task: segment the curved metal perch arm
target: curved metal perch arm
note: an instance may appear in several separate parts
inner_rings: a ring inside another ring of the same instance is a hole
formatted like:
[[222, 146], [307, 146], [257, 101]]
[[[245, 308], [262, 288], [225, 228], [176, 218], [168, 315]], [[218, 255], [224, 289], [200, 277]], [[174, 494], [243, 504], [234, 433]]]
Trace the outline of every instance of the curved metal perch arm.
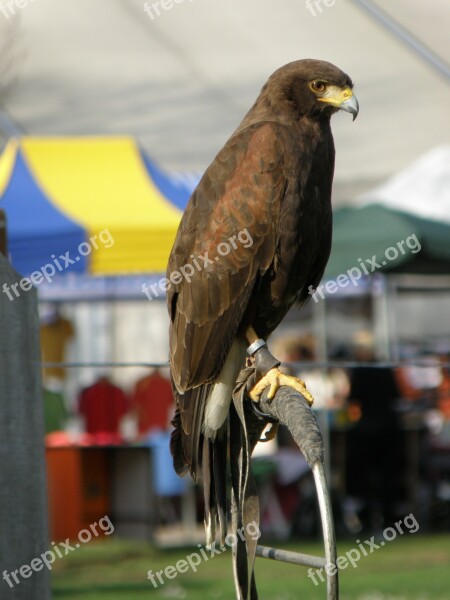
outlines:
[[312, 470], [315, 482], [321, 516], [325, 553], [325, 558], [284, 551], [260, 546], [256, 547], [256, 555], [261, 557], [284, 561], [307, 566], [313, 566], [318, 568], [330, 565], [327, 571], [327, 600], [338, 600], [339, 596], [338, 587], [338, 572], [336, 566], [336, 542], [330, 498], [325, 478], [324, 463], [324, 452], [322, 438], [315, 415], [304, 398], [297, 392], [291, 388], [282, 385], [277, 392], [273, 400], [267, 402], [267, 392], [263, 393], [259, 406], [262, 411], [271, 417], [276, 419], [287, 427], [299, 447]]

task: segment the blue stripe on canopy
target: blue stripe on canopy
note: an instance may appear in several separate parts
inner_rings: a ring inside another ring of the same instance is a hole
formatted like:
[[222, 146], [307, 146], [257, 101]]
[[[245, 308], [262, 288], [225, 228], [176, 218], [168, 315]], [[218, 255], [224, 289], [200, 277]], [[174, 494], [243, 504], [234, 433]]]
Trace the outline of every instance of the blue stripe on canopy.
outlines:
[[176, 206], [179, 210], [184, 211], [193, 189], [187, 184], [183, 184], [183, 182], [177, 182], [170, 178], [164, 173], [156, 167], [155, 163], [151, 161], [147, 155], [142, 151], [140, 151], [142, 159], [149, 174], [155, 184], [166, 198], [170, 199], [170, 202]]
[[[77, 248], [86, 238], [84, 228], [65, 216], [48, 200], [35, 181], [26, 163], [21, 150], [17, 154], [14, 170], [2, 197], [1, 207], [6, 210], [8, 221], [8, 229], [15, 232], [9, 241], [9, 251], [11, 255], [13, 265], [20, 265], [21, 273], [25, 275], [40, 269], [48, 263], [53, 264], [54, 259], [64, 255], [69, 251], [69, 256], [75, 257], [79, 254]], [[64, 272], [72, 271], [83, 272], [87, 270], [87, 258], [79, 255], [79, 260], [66, 268]], [[51, 255], [47, 254], [49, 250], [48, 241], [51, 236]], [[64, 267], [64, 261], [60, 260], [61, 266]]]

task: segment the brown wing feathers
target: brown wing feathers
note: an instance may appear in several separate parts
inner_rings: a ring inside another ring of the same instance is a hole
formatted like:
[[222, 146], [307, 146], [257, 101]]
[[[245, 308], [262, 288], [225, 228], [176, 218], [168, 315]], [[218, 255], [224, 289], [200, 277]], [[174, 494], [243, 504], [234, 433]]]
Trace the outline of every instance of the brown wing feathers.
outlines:
[[[275, 253], [277, 220], [285, 184], [280, 167], [278, 140], [271, 124], [246, 129], [230, 140], [206, 172], [195, 192], [184, 214], [171, 255], [167, 276], [196, 260], [202, 268], [196, 269], [190, 281], [184, 280], [168, 289], [168, 302], [171, 310], [170, 349], [171, 370], [180, 414], [176, 416], [173, 449], [176, 453], [182, 448], [187, 467], [196, 475], [204, 405], [209, 389], [204, 389], [220, 372], [240, 325], [258, 275], [268, 269]], [[245, 245], [239, 242], [238, 234], [246, 230]], [[224, 255], [224, 242], [231, 250]], [[178, 439], [183, 440], [180, 447]]]

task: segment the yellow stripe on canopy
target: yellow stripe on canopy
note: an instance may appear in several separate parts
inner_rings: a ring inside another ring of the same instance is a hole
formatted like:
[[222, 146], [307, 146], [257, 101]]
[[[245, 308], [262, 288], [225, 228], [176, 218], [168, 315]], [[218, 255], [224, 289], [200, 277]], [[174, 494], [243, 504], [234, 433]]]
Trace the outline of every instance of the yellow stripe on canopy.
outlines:
[[90, 253], [90, 272], [94, 274], [110, 274], [138, 272], [164, 272], [181, 215], [180, 211], [166, 200], [149, 176], [135, 143], [129, 138], [27, 138], [22, 139], [21, 146], [27, 163], [40, 187], [59, 210], [85, 228], [88, 239], [97, 235], [96, 243], [98, 248]]
[[6, 188], [10, 180], [14, 167], [16, 159], [17, 152], [19, 147], [19, 143], [17, 139], [12, 138], [7, 144], [4, 150], [1, 155], [0, 160], [0, 198], [4, 193]]

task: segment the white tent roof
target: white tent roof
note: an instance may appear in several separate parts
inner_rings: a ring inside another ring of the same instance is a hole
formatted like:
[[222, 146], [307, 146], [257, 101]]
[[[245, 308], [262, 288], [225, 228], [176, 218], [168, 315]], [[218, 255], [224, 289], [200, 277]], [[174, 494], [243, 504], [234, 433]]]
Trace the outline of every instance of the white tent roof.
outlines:
[[[168, 169], [203, 170], [248, 110], [269, 74], [284, 63], [303, 57], [323, 58], [335, 63], [352, 76], [361, 108], [359, 117], [353, 124], [348, 114], [336, 114], [333, 126], [337, 151], [335, 195], [348, 198], [356, 191], [362, 191], [385, 179], [431, 148], [449, 141], [450, 88], [447, 82], [349, 0], [317, 2], [314, 14], [302, 0], [167, 0], [163, 3], [149, 0], [149, 6], [159, 5], [159, 17], [153, 10], [153, 18], [144, 12], [144, 0], [77, 0], [73, 2], [38, 0], [16, 10], [21, 20], [20, 52], [24, 58], [15, 64], [17, 83], [3, 103], [8, 113], [31, 134], [133, 134], [145, 149]], [[445, 59], [449, 55], [448, 35], [450, 6], [449, 0], [434, 0], [431, 6], [421, 0], [377, 0], [378, 4], [408, 27], [415, 35]], [[2, 27], [10, 22], [2, 18]]]
[[382, 204], [390, 208], [414, 214], [421, 217], [446, 223], [450, 223], [450, 144], [435, 148], [383, 184], [362, 195], [357, 199], [357, 203], [362, 205], [375, 203]]

